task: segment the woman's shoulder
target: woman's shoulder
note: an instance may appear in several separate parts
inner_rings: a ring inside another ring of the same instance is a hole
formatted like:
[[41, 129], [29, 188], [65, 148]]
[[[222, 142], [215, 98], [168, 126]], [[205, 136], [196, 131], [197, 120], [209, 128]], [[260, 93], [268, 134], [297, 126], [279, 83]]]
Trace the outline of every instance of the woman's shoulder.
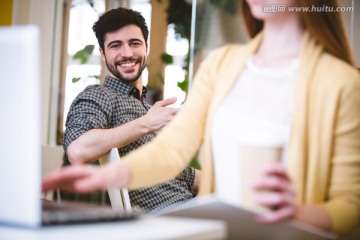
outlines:
[[360, 71], [354, 66], [328, 53], [324, 53], [321, 59], [319, 66], [320, 73], [332, 84], [340, 86], [338, 87], [344, 86], [348, 86], [353, 87], [360, 88]]
[[355, 75], [359, 75], [360, 73], [360, 72], [356, 67], [349, 63], [333, 55], [328, 53], [324, 53], [323, 57], [324, 61], [328, 61], [326, 62], [333, 67], [337, 67], [331, 70], [337, 72], [341, 72], [345, 74]]

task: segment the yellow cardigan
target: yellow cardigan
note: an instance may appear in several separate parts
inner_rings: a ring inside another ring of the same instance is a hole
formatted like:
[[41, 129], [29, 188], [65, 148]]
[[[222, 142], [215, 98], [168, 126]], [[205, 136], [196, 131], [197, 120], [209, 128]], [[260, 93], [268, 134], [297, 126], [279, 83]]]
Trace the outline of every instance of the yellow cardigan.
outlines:
[[[355, 68], [325, 52], [309, 35], [305, 34], [300, 59], [299, 77], [295, 98], [290, 140], [288, 147], [288, 171], [297, 190], [297, 199], [300, 204], [322, 204], [331, 215], [333, 231], [340, 234], [348, 232], [359, 224], [360, 202], [360, 74]], [[153, 185], [175, 177], [189, 162], [194, 155], [201, 149], [199, 156], [202, 167], [202, 178], [200, 188], [200, 195], [208, 194], [215, 191], [215, 181], [210, 136], [210, 130], [214, 113], [237, 79], [246, 60], [257, 48], [261, 39], [261, 34], [246, 45], [228, 45], [213, 51], [201, 65], [195, 78], [193, 87], [185, 104], [176, 117], [158, 136], [153, 142], [144, 146], [139, 150], [133, 152], [123, 159], [129, 165], [132, 172], [130, 189]]]

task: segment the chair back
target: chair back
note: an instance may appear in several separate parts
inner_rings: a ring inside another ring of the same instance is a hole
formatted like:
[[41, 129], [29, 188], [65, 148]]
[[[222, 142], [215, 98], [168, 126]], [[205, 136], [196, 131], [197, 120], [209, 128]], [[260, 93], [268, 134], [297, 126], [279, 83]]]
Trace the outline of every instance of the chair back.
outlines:
[[[131, 213], [132, 209], [129, 196], [128, 191], [126, 188], [122, 189], [114, 188], [108, 188], [107, 190], [108, 192], [112, 208], [115, 210], [121, 210], [129, 213], [130, 211]], [[120, 161], [120, 156], [117, 148], [113, 148], [105, 155], [99, 159], [100, 165], [108, 164], [113, 162]]]

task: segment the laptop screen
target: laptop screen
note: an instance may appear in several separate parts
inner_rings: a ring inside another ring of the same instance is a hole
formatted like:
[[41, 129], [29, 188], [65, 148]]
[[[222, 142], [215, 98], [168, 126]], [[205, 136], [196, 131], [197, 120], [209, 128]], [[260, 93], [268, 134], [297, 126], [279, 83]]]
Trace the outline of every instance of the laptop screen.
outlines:
[[1, 76], [0, 99], [0, 106], [1, 118], [0, 131], [1, 135], [0, 139], [1, 155], [0, 178], [1, 178], [0, 189], [1, 196], [0, 213], [0, 222], [12, 223], [21, 225], [36, 226], [41, 225], [41, 203], [40, 199], [41, 191], [41, 162], [40, 121], [40, 46], [39, 42], [40, 36], [39, 29], [34, 26], [12, 26], [12, 27], [0, 27], [0, 72]]

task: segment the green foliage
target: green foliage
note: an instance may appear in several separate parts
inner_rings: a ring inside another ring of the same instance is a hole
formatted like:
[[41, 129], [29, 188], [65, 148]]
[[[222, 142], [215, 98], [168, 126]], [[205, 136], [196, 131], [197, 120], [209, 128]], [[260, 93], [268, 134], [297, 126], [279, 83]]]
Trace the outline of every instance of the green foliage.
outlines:
[[188, 86], [188, 78], [185, 78], [182, 82], [178, 82], [177, 85], [182, 91], [187, 92]]
[[167, 53], [162, 53], [161, 58], [162, 62], [166, 64], [172, 64], [173, 62], [173, 56]]
[[191, 32], [191, 23], [192, 5], [188, 3], [184, 0], [170, 0], [168, 10], [167, 8], [168, 16], [168, 24], [173, 24], [175, 25], [175, 29], [176, 37], [179, 38], [185, 38], [189, 40], [190, 40]]
[[201, 166], [197, 158], [197, 156], [194, 156], [192, 160], [189, 165], [189, 166], [194, 168], [197, 169], [201, 170]]
[[78, 82], [81, 78], [79, 77], [75, 77], [73, 78], [72, 79], [72, 83], [74, 83]]
[[[94, 49], [94, 45], [86, 45], [84, 48], [76, 52], [73, 57], [74, 60], [79, 60], [80, 62], [80, 64], [86, 64], [89, 60], [89, 59], [92, 54]], [[72, 83], [75, 83], [82, 79], [80, 78], [82, 77], [73, 77], [72, 79]], [[94, 78], [98, 79], [101, 77], [98, 75], [91, 75], [87, 77], [90, 78]]]
[[79, 60], [81, 64], [84, 64], [88, 62], [89, 58], [91, 55], [94, 49], [94, 45], [86, 45], [84, 48], [76, 52], [73, 57], [74, 60]]
[[90, 75], [87, 77], [98, 79], [99, 81], [100, 77], [99, 75], [98, 75]]
[[[191, 25], [192, 5], [184, 0], [169, 0], [169, 6], [167, 10], [168, 16], [168, 25], [173, 24], [174, 26], [175, 36], [177, 39], [184, 38], [190, 42], [191, 34]], [[188, 86], [188, 74], [189, 66], [190, 52], [190, 48], [185, 59], [183, 66], [184, 71], [186, 72], [184, 80], [178, 83], [178, 87], [187, 94]]]

